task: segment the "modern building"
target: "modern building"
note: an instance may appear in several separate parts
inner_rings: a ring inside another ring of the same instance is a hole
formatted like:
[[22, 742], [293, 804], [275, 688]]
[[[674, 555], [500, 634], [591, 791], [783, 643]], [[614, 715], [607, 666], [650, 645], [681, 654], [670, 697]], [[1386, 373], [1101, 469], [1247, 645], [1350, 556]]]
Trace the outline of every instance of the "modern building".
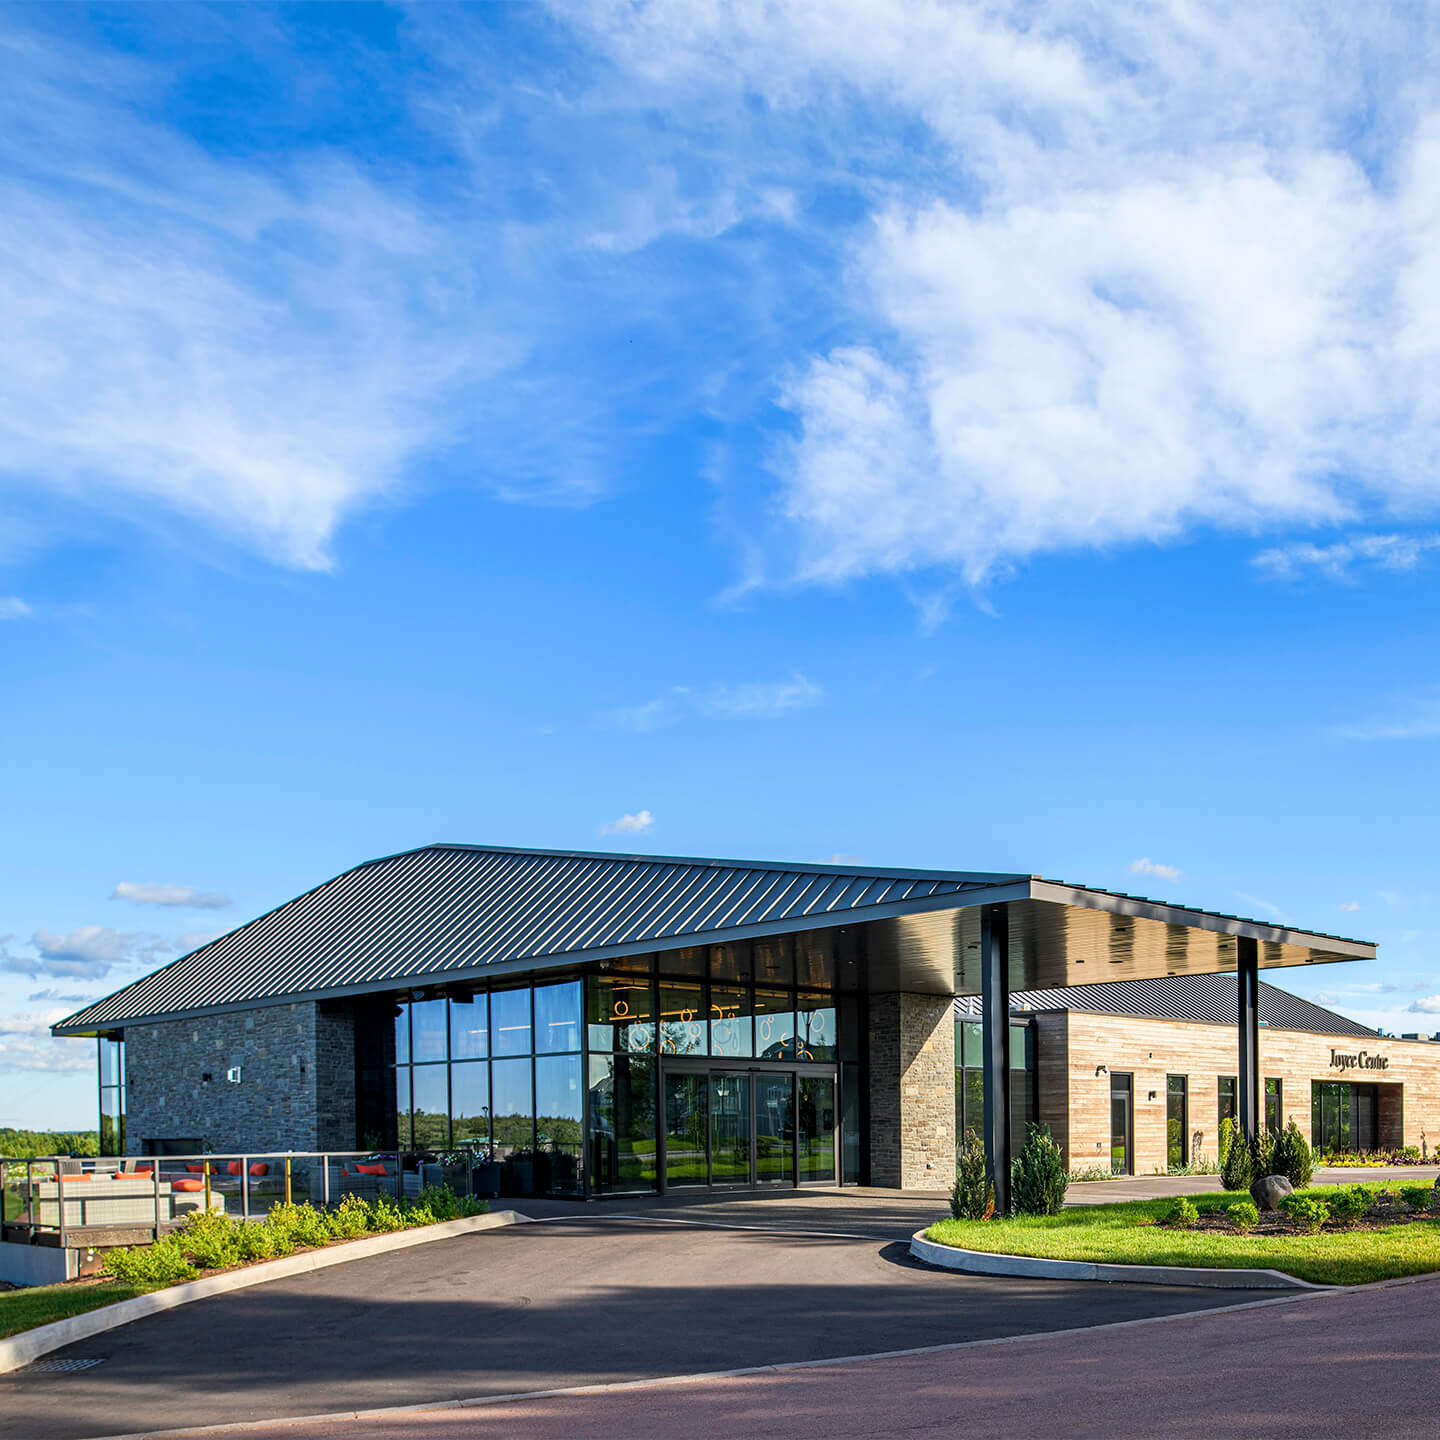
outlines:
[[[1074, 1169], [1144, 1174], [1218, 1158], [1222, 1121], [1238, 1122], [1235, 976], [1219, 974], [1170, 976], [1013, 993], [1010, 1000], [1013, 1134], [1029, 1119], [1047, 1125]], [[1432, 1153], [1440, 1146], [1440, 1035], [1390, 1037], [1262, 981], [1257, 989], [1264, 1124], [1274, 1132], [1293, 1121], [1319, 1151], [1352, 1151], [1413, 1147]], [[957, 997], [957, 1133], [983, 1126], [982, 1025], [977, 997]]]
[[[1012, 992], [1231, 973], [1236, 999], [1228, 1036], [1241, 1125], [1259, 1128], [1262, 1049], [1258, 971], [1373, 958], [1373, 944], [1018, 874], [904, 870], [434, 845], [363, 863], [70, 1016], [53, 1033], [98, 1039], [102, 1127], [109, 1143], [128, 1152], [493, 1148], [506, 1190], [595, 1196], [657, 1188], [838, 1182], [925, 1188], [949, 1183], [957, 1140], [957, 1076], [964, 1124], [968, 1069], [980, 1072], [982, 1123], [999, 1202], [1008, 1195], [1012, 1094], [1031, 1085], [1023, 1056], [1032, 1054], [1041, 1118], [1047, 1118], [1050, 1066], [1067, 1087], [1065, 1139], [1073, 1155], [1090, 1154], [1089, 1097], [1068, 1058], [1088, 1053], [1074, 1014], [1048, 1059], [1044, 1017], [1020, 1025], [1018, 1067], [1008, 1018]], [[955, 997], [982, 997], [978, 1058], [963, 1020], [958, 1058]], [[1149, 1123], [1148, 1100], [1132, 1097], [1137, 1154]], [[1149, 1064], [1128, 1071], [1149, 1094]]]

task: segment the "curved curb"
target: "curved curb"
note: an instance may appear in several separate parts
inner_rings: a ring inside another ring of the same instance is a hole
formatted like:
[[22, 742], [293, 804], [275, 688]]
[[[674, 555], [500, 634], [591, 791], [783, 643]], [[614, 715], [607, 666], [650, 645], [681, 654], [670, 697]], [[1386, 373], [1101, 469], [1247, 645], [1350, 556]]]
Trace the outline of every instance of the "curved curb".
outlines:
[[1323, 1291], [1342, 1288], [1308, 1282], [1275, 1269], [1172, 1266], [1083, 1262], [975, 1251], [928, 1241], [923, 1231], [913, 1235], [909, 1250], [916, 1258], [937, 1267], [971, 1274], [1208, 1288]]
[[528, 1217], [506, 1210], [341, 1243], [183, 1283], [28, 1330], [0, 1341], [0, 1373], [10, 1372], [52, 1351], [154, 1314], [218, 1294], [231, 1292], [267, 1282], [417, 1245], [527, 1221]]

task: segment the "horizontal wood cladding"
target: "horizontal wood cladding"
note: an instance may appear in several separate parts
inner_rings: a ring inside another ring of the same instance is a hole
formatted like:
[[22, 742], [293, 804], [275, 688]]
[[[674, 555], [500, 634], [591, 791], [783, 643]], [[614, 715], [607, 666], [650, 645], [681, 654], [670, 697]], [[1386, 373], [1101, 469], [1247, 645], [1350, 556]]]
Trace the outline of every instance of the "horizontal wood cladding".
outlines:
[[[1057, 1106], [1056, 1090], [1069, 1097], [1065, 1125], [1051, 1128], [1073, 1168], [1108, 1165], [1110, 1130], [1110, 1076], [1128, 1073], [1133, 1075], [1135, 1170], [1140, 1175], [1166, 1169], [1166, 1077], [1184, 1074], [1188, 1080], [1190, 1134], [1200, 1133], [1200, 1151], [1213, 1159], [1218, 1145], [1218, 1078], [1238, 1074], [1238, 1039], [1234, 1029], [1212, 1024], [1069, 1012], [1038, 1016], [1040, 1111], [1043, 1119]], [[1308, 1140], [1311, 1135], [1311, 1080], [1374, 1083], [1380, 1087], [1380, 1141], [1385, 1145], [1427, 1145], [1432, 1153], [1440, 1141], [1440, 1044], [1379, 1038], [1328, 1035], [1260, 1028], [1260, 1074], [1281, 1080], [1283, 1120], [1293, 1119]], [[1332, 1064], [1332, 1055], [1381, 1057], [1389, 1062], [1385, 1069]], [[1063, 1081], [1053, 1070], [1061, 1062], [1065, 1068]]]

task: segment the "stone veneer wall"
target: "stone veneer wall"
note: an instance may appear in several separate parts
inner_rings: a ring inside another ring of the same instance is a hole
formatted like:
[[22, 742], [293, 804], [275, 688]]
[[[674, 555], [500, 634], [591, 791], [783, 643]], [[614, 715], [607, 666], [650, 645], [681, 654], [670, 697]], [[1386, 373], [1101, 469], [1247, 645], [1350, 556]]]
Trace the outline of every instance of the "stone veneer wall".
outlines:
[[[210, 1017], [126, 1027], [126, 1143], [129, 1154], [141, 1153], [145, 1139], [198, 1138], [220, 1152], [310, 1150], [355, 1147], [353, 1026], [347, 1006], [296, 1002]], [[227, 1082], [226, 1071], [239, 1066], [240, 1083]]]
[[869, 1004], [870, 1182], [875, 1185], [922, 1189], [949, 1188], [953, 1181], [955, 1153], [955, 1030], [951, 997], [900, 993], [871, 996]]

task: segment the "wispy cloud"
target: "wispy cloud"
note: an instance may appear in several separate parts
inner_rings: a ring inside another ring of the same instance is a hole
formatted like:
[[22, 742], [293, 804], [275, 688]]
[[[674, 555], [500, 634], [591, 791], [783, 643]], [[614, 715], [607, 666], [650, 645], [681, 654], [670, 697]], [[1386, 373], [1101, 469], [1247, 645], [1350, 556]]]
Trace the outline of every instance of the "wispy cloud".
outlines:
[[1139, 874], [1176, 882], [1181, 876], [1181, 870], [1175, 866], [1155, 861], [1146, 856], [1132, 861], [1128, 867], [1131, 873]]
[[219, 892], [203, 891], [193, 887], [174, 884], [130, 882], [121, 881], [114, 887], [110, 898], [128, 900], [136, 903], [181, 908], [204, 909], [225, 909], [232, 903], [229, 896]]
[[1440, 736], [1440, 690], [1418, 694], [1393, 702], [1390, 713], [1370, 720], [1340, 727], [1334, 732], [1339, 739], [1361, 741], [1394, 741], [1430, 739]]
[[32, 613], [32, 609], [25, 601], [15, 596], [0, 596], [0, 621], [19, 619], [29, 617]]
[[1343, 912], [1353, 912], [1361, 910], [1360, 902], [1355, 901], [1340, 903], [1337, 908]]
[[51, 988], [30, 993], [27, 997], [27, 1002], [47, 1002], [59, 1005], [81, 1005], [86, 1003], [92, 996], [81, 993], [63, 993]]
[[93, 1047], [53, 1038], [49, 1033], [49, 1026], [67, 1015], [64, 1009], [49, 1009], [0, 1016], [0, 1069], [52, 1072], [93, 1072], [95, 1063]]
[[616, 834], [634, 834], [646, 832], [654, 825], [654, 817], [648, 809], [643, 809], [637, 812], [623, 814], [615, 820], [602, 825], [599, 833], [603, 835]]
[[25, 975], [97, 981], [114, 970], [147, 965], [174, 954], [190, 950], [214, 936], [194, 933], [171, 938], [92, 925], [83, 925], [63, 934], [40, 928], [31, 937], [32, 954], [19, 954], [9, 948], [10, 936], [0, 936], [0, 972]]
[[813, 863], [820, 864], [829, 864], [849, 866], [857, 866], [865, 863], [863, 857], [845, 852], [835, 852], [835, 853], [817, 858]]
[[1236, 897], [1253, 912], [1259, 913], [1278, 921], [1284, 919], [1284, 913], [1280, 907], [1265, 899], [1243, 892], [1236, 892]]
[[677, 686], [646, 702], [610, 712], [609, 721], [625, 728], [646, 731], [673, 724], [689, 716], [753, 719], [777, 718], [793, 711], [817, 706], [824, 698], [823, 688], [797, 672], [786, 680], [714, 686], [703, 688]]
[[1253, 564], [1274, 579], [1295, 580], [1312, 574], [1334, 581], [1352, 581], [1357, 571], [1368, 568], [1397, 572], [1414, 570], [1427, 553], [1440, 547], [1440, 536], [1430, 534], [1414, 536], [1397, 534], [1358, 537], [1324, 546], [1308, 543], [1296, 543], [1264, 550], [1254, 557]]
[[1418, 998], [1406, 1008], [1406, 1013], [1427, 1014], [1440, 1015], [1440, 995]]

